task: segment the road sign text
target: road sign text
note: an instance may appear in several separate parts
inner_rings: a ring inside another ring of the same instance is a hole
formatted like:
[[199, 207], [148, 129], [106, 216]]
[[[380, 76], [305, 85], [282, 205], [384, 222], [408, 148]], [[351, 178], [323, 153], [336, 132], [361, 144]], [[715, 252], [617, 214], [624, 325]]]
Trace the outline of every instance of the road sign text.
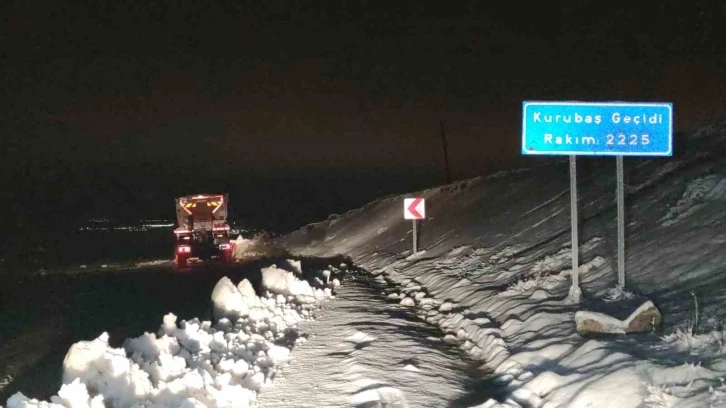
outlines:
[[582, 102], [523, 102], [522, 153], [528, 155], [553, 155], [668, 156], [672, 155], [672, 105], [668, 103], [604, 103]]

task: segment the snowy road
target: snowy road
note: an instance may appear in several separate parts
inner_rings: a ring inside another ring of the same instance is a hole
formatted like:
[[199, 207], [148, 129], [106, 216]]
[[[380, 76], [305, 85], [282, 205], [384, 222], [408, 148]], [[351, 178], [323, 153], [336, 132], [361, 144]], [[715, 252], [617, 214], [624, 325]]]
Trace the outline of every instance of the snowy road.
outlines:
[[[215, 285], [221, 277], [226, 276], [236, 281], [246, 278], [257, 288], [261, 279], [260, 269], [275, 260], [265, 260], [230, 266], [206, 266], [179, 273], [168, 263], [93, 272], [80, 270], [76, 273], [28, 277], [0, 282], [0, 298], [3, 306], [0, 315], [0, 402], [19, 391], [41, 398], [48, 397], [58, 390], [61, 382], [62, 362], [70, 346], [76, 342], [95, 338], [105, 331], [110, 334], [110, 345], [119, 347], [124, 339], [157, 329], [161, 316], [173, 311], [180, 319], [193, 318], [212, 319], [210, 296]], [[317, 260], [306, 260], [313, 264]]]
[[317, 320], [302, 324], [301, 331], [309, 333], [308, 341], [295, 348], [292, 361], [273, 386], [260, 394], [260, 406], [267, 408], [280, 407], [428, 407], [471, 406], [475, 401], [484, 402], [489, 396], [474, 393], [475, 383], [466, 373], [465, 356], [460, 349], [442, 342], [443, 334], [437, 326], [430, 325], [418, 318], [410, 308], [400, 305], [398, 300], [388, 299], [383, 291], [390, 293], [392, 289], [381, 284], [364, 275], [351, 275], [337, 293], [337, 299], [328, 302], [317, 314]]
[[[493, 395], [471, 373], [464, 351], [443, 341], [444, 332], [416, 315], [415, 307], [405, 306], [396, 297], [401, 289], [347, 265], [344, 272], [329, 265], [342, 259], [304, 258], [304, 268], [287, 259], [257, 261], [233, 266], [208, 266], [185, 272], [175, 272], [168, 263], [103, 272], [44, 276], [6, 283], [3, 294], [7, 307], [3, 315], [3, 334], [9, 337], [0, 347], [3, 364], [3, 399], [13, 395], [7, 406], [22, 406], [20, 392], [41, 399], [56, 399], [71, 389], [58, 391], [62, 377], [75, 369], [93, 391], [102, 386], [103, 397], [110, 401], [138, 398], [121, 388], [107, 386], [118, 378], [127, 378], [139, 393], [151, 386], [144, 398], [173, 407], [173, 398], [195, 398], [213, 406], [247, 406], [246, 400], [261, 375], [271, 380], [257, 397], [257, 407], [424, 407], [471, 406], [485, 401]], [[343, 280], [330, 283], [338, 287], [333, 298], [306, 306], [285, 303], [285, 296], [272, 297], [267, 291], [292, 291], [291, 272], [275, 277], [282, 270], [263, 268], [273, 263], [297, 269], [298, 276], [311, 283], [332, 270]], [[170, 341], [180, 343], [186, 351], [183, 380], [173, 368], [178, 355], [151, 357], [152, 364], [138, 359]], [[194, 362], [197, 354], [207, 362], [203, 371], [214, 377], [216, 394], [200, 394], [192, 381], [199, 372]], [[232, 378], [228, 368], [230, 355], [250, 360], [247, 375], [240, 376], [244, 389], [222, 380]], [[238, 301], [247, 302], [249, 317], [239, 320], [234, 328], [218, 319], [217, 313], [228, 315], [241, 307]], [[253, 352], [259, 339], [282, 335], [262, 359]], [[279, 326], [281, 333], [270, 332], [239, 344], [232, 340], [247, 338], [249, 326], [263, 331]], [[106, 369], [123, 366], [129, 357], [139, 366], [120, 377]], [[181, 320], [195, 317], [220, 323], [197, 333], [194, 319], [188, 324]], [[100, 354], [96, 369], [86, 367], [82, 355], [97, 348]], [[251, 282], [252, 297], [243, 298], [234, 283], [243, 280]], [[280, 323], [302, 316], [314, 316], [314, 320], [301, 318], [300, 326], [289, 332]], [[154, 331], [163, 315], [163, 332], [171, 336], [158, 339], [146, 333]], [[287, 359], [282, 353], [289, 339], [299, 340]], [[214, 357], [193, 345], [207, 342]], [[71, 345], [77, 350], [71, 360], [63, 360]], [[182, 392], [173, 387], [172, 380], [185, 384]], [[426, 299], [431, 309], [440, 307], [435, 299]], [[153, 384], [138, 367], [150, 370]], [[173, 329], [170, 316], [183, 328]], [[118, 355], [109, 347], [123, 347]], [[103, 331], [111, 335], [107, 342]], [[275, 369], [265, 364], [274, 362]]]

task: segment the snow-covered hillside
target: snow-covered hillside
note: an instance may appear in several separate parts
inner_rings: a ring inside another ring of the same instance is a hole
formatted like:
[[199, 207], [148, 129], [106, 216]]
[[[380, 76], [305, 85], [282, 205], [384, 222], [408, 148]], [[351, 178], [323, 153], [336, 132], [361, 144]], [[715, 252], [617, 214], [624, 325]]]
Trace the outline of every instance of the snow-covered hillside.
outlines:
[[[409, 293], [425, 292], [442, 304], [437, 309], [414, 299], [401, 300], [419, 311], [421, 316], [449, 332], [448, 341], [458, 343], [506, 391], [505, 406], [690, 407], [726, 406], [726, 330], [724, 326], [726, 291], [726, 123], [717, 123], [686, 137], [677, 135], [674, 158], [626, 158], [626, 288], [617, 288], [615, 181], [615, 159], [582, 158], [578, 160], [581, 262], [580, 280], [585, 300], [578, 306], [566, 300], [570, 282], [570, 254], [569, 183], [566, 159], [533, 159], [534, 167], [470, 180], [403, 196], [382, 198], [352, 212], [301, 228], [278, 242], [297, 255], [318, 256], [345, 255], [374, 275], [378, 275]], [[586, 339], [575, 333], [574, 313], [598, 301], [605, 302], [631, 297], [631, 292], [652, 299], [664, 316], [664, 332], [597, 339]], [[428, 219], [421, 225], [420, 254], [411, 256], [411, 222], [402, 219], [403, 197], [425, 196]], [[493, 399], [482, 406], [498, 406]]]

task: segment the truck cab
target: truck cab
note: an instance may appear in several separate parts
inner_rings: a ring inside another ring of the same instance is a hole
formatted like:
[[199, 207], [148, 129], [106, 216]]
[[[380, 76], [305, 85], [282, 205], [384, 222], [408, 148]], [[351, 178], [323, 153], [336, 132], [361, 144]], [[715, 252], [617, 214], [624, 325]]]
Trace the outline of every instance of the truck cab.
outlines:
[[190, 260], [197, 260], [201, 261], [218, 260], [225, 262], [231, 262], [232, 244], [230, 240], [230, 227], [227, 222], [227, 212], [228, 194], [200, 194], [176, 198], [176, 211], [178, 227], [173, 231], [176, 237], [175, 254], [175, 263], [178, 268], [188, 268]]

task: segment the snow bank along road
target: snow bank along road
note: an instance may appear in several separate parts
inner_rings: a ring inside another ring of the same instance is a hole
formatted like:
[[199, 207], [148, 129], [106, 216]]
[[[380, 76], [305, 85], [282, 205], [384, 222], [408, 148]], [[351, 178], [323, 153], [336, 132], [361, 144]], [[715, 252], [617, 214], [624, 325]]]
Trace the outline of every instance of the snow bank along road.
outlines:
[[[17, 390], [39, 398], [47, 398], [58, 390], [61, 380], [63, 360], [70, 346], [78, 341], [94, 339], [104, 332], [108, 332], [110, 346], [120, 346], [126, 338], [137, 336], [158, 327], [162, 316], [171, 312], [183, 319], [197, 318], [204, 320], [212, 320], [210, 296], [214, 287], [224, 275], [235, 281], [249, 279], [255, 289], [260, 290], [262, 280], [261, 269], [278, 260], [252, 261], [232, 266], [208, 266], [177, 273], [167, 261], [123, 269], [91, 271], [79, 270], [75, 273], [40, 276], [30, 276], [0, 282], [0, 296], [2, 307], [0, 311], [0, 405]], [[306, 259], [310, 270], [340, 263], [339, 259], [324, 260]]]
[[[206, 267], [188, 272], [172, 272], [163, 264], [141, 270], [47, 277], [15, 283], [15, 289], [27, 291], [12, 300], [6, 333], [10, 336], [1, 353], [7, 360], [4, 391], [7, 408], [55, 407], [245, 407], [256, 403], [264, 407], [410, 407], [439, 407], [487, 398], [488, 388], [475, 384], [466, 372], [465, 356], [459, 349], [442, 341], [444, 333], [415, 315], [386, 284], [356, 270], [339, 258], [315, 259], [264, 259], [237, 267]], [[38, 308], [23, 308], [34, 293]], [[431, 310], [441, 304], [427, 298]], [[54, 283], [49, 292], [42, 283]], [[421, 303], [426, 297], [412, 295]]]
[[[571, 279], [568, 165], [566, 158], [534, 160], [532, 168], [500, 173], [406, 195], [382, 198], [356, 210], [305, 227], [277, 242], [295, 254], [313, 256], [345, 255], [377, 277], [403, 286], [409, 293], [401, 301], [447, 332], [446, 340], [459, 345], [492, 380], [504, 387], [505, 397], [482, 405], [486, 407], [726, 407], [726, 212], [726, 121], [705, 127], [689, 135], [677, 135], [677, 147], [673, 158], [649, 159], [625, 159], [626, 205], [626, 290], [617, 287], [616, 254], [615, 159], [578, 158], [579, 205], [581, 226], [580, 279], [585, 301], [578, 306], [566, 300]], [[574, 312], [633, 296], [633, 292], [651, 298], [664, 315], [663, 331], [641, 335], [586, 339], [575, 332]], [[401, 218], [404, 197], [425, 197], [428, 217], [421, 227], [418, 256], [411, 257], [411, 223]], [[436, 309], [426, 309], [431, 302], [444, 302]], [[426, 302], [415, 299], [424, 291]]]

